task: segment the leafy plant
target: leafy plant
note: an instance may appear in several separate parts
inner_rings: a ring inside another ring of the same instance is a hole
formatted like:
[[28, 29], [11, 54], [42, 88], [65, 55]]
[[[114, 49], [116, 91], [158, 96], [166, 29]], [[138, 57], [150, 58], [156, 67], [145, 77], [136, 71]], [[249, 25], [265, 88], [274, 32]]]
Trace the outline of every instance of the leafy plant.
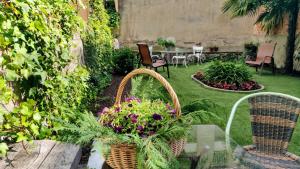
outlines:
[[251, 60], [254, 60], [255, 59], [257, 54], [258, 44], [251, 42], [249, 43], [244, 44], [245, 53], [244, 53], [246, 57], [250, 57]]
[[[100, 125], [97, 121], [91, 114], [85, 113], [79, 114], [78, 123], [68, 123], [61, 120], [59, 121], [63, 124], [59, 132], [67, 133], [65, 135], [61, 135], [61, 140], [79, 144], [85, 144], [96, 138], [106, 145], [109, 145], [123, 143], [132, 143], [136, 144], [138, 153], [138, 168], [145, 168], [153, 169], [160, 168], [172, 168], [173, 164], [176, 160], [169, 146], [169, 141], [179, 139], [186, 135], [186, 132], [189, 128], [193, 117], [198, 117], [193, 113], [177, 118], [172, 118], [173, 114], [169, 110], [170, 107], [163, 104], [159, 101], [151, 102], [146, 101], [143, 103], [138, 99], [131, 97], [120, 107], [114, 107], [109, 110], [105, 109], [101, 114], [100, 119]], [[161, 126], [155, 128], [155, 132], [149, 133], [145, 136], [141, 135], [138, 124], [143, 125], [142, 122], [149, 122], [145, 127], [143, 131], [147, 131], [146, 127], [152, 130], [156, 124]], [[120, 123], [123, 127], [120, 131], [119, 129]], [[111, 152], [107, 149], [106, 156]], [[147, 126], [152, 124], [152, 127]]]
[[129, 48], [125, 48], [127, 47], [119, 49], [118, 49], [113, 52], [113, 65], [114, 73], [122, 75], [124, 75], [128, 73], [134, 69], [134, 66], [136, 62], [136, 57], [133, 51]]
[[198, 116], [196, 117], [194, 117], [193, 124], [215, 124], [221, 127], [225, 127], [225, 112], [224, 108], [210, 100], [206, 99], [201, 99], [203, 100], [196, 100], [186, 105], [182, 108], [182, 113], [184, 114], [188, 114], [192, 112], [194, 112], [194, 116]]
[[230, 62], [225, 62], [215, 61], [214, 63], [210, 65], [204, 73], [205, 75], [205, 79], [210, 82], [223, 83], [234, 84], [239, 85], [246, 81], [248, 81], [251, 79], [252, 75], [245, 65], [243, 64], [236, 63]]
[[[80, 32], [82, 29], [81, 19], [77, 16], [77, 11], [69, 0], [59, 0], [47, 1], [44, 0], [40, 1], [1, 1], [0, 6], [0, 51], [2, 51], [2, 56], [0, 60], [1, 67], [0, 86], [0, 101], [1, 105], [0, 112], [0, 127], [1, 155], [5, 150], [4, 142], [18, 142], [27, 140], [48, 138], [55, 139], [57, 136], [56, 130], [61, 125], [52, 119], [59, 117], [66, 121], [72, 121], [76, 119], [75, 112], [84, 110], [87, 103], [85, 100], [88, 96], [88, 87], [87, 82], [89, 78], [89, 72], [84, 68], [79, 66], [72, 71], [67, 69], [71, 62], [78, 59], [73, 57], [69, 51], [70, 43], [75, 32]], [[11, 111], [5, 107], [7, 103], [14, 103], [15, 107]]]
[[159, 45], [165, 48], [175, 47], [175, 45], [176, 41], [172, 39], [164, 39], [160, 37], [160, 38], [157, 39], [157, 41], [158, 45]]
[[147, 100], [143, 100], [133, 97], [129, 97], [131, 98], [126, 98], [124, 102], [119, 106], [115, 106], [110, 109], [106, 108], [101, 112], [99, 113], [100, 117], [99, 122], [104, 126], [112, 128], [116, 133], [125, 134], [136, 134], [142, 137], [146, 137], [150, 136], [154, 134], [166, 123], [172, 119], [176, 117], [176, 111], [168, 104], [164, 104], [159, 100], [151, 102]]
[[91, 75], [91, 80], [92, 84], [91, 88], [98, 90], [95, 91], [96, 94], [101, 90], [108, 85], [111, 79], [112, 63], [112, 36], [111, 31], [109, 25], [109, 16], [104, 6], [103, 1], [99, 0], [90, 0], [89, 5], [90, 3], [91, 14], [90, 12], [86, 33], [84, 37], [84, 45], [85, 63]]
[[155, 100], [161, 100], [164, 102], [171, 102], [171, 99], [167, 91], [157, 80], [152, 77], [146, 76], [137, 76], [139, 77], [135, 77], [132, 81], [132, 86], [131, 95], [135, 96], [142, 99]]

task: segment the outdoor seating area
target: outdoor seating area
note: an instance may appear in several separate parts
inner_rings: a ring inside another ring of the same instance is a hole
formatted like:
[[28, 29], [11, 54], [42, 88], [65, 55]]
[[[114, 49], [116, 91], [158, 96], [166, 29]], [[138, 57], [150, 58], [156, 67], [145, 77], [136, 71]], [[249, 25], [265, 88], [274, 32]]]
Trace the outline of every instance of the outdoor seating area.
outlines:
[[266, 0], [241, 1], [231, 0], [217, 1], [195, 0], [184, 1], [172, 0], [140, 0], [136, 1], [108, 0], [57, 0], [49, 1], [33, 0], [0, 1], [0, 169], [252, 169], [300, 169], [300, 27], [300, 3], [296, 0], [271, 2]]

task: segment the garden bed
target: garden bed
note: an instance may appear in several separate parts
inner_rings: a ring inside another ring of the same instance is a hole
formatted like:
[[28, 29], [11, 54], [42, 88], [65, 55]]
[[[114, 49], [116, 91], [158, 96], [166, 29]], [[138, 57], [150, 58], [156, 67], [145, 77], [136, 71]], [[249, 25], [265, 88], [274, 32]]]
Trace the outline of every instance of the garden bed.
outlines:
[[208, 85], [201, 81], [201, 80], [196, 78], [195, 75], [195, 74], [191, 76], [192, 79], [203, 86], [203, 87], [214, 90], [226, 92], [242, 93], [252, 93], [264, 90], [264, 86], [260, 84], [258, 84], [260, 88], [253, 90], [237, 90], [223, 89], [211, 86]]

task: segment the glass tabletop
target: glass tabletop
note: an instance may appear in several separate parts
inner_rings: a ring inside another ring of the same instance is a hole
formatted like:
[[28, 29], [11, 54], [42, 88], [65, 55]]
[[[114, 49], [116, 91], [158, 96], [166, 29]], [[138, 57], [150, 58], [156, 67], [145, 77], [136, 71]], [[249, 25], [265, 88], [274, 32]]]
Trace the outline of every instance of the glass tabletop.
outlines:
[[236, 150], [241, 147], [232, 140], [229, 140], [229, 144], [226, 145], [225, 133], [222, 129], [215, 125], [193, 125], [191, 131], [189, 132], [186, 145], [185, 145], [183, 153], [180, 155], [179, 160], [182, 168], [200, 169], [211, 168], [247, 168], [240, 163], [235, 157]]

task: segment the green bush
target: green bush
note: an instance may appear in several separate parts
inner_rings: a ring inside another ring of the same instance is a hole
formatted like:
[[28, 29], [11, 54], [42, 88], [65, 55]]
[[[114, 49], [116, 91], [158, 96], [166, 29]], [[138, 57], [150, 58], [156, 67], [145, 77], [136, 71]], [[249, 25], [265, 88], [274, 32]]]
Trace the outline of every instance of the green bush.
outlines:
[[136, 61], [136, 57], [133, 51], [129, 48], [120, 48], [122, 49], [115, 50], [113, 53], [113, 62], [114, 68], [113, 66], [114, 72], [114, 73], [122, 75], [124, 75], [130, 72], [134, 69]]
[[255, 59], [257, 54], [258, 44], [256, 43], [252, 43], [252, 42], [250, 43], [246, 43], [244, 46], [245, 53], [244, 51], [245, 57], [250, 57], [250, 59]]
[[249, 81], [252, 77], [252, 75], [245, 64], [239, 63], [230, 62], [226, 62], [214, 61], [205, 71], [205, 79], [210, 82], [219, 83], [235, 84], [238, 85], [242, 84], [244, 82]]
[[164, 39], [160, 37], [160, 38], [157, 39], [157, 41], [158, 45], [159, 45], [166, 48], [175, 47], [175, 42], [176, 44], [175, 40], [168, 39]]
[[84, 39], [84, 47], [85, 63], [87, 66], [91, 75], [91, 81], [93, 86], [92, 88], [96, 90], [95, 93], [107, 86], [109, 84], [111, 75], [112, 67], [112, 36], [111, 31], [109, 26], [109, 16], [106, 11], [102, 0], [91, 0], [89, 1], [91, 11], [88, 22], [87, 29]]

